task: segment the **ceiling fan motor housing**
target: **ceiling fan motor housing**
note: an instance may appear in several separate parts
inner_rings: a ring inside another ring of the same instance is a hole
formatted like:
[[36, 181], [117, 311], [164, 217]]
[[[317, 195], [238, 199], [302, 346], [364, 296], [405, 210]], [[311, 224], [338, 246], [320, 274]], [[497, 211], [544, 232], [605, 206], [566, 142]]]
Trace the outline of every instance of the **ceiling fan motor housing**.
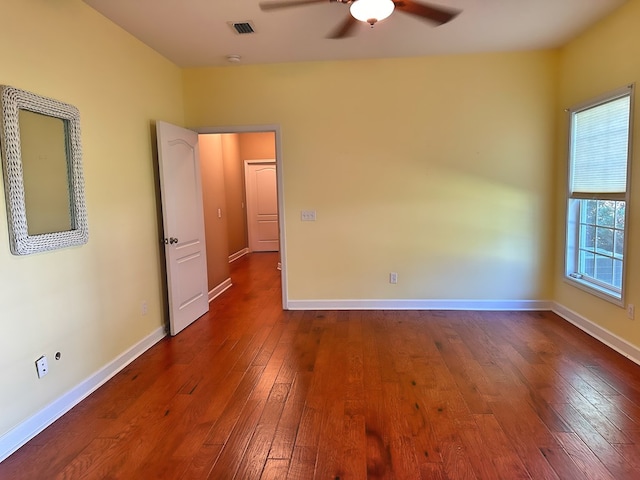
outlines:
[[380, 21], [390, 16], [396, 10], [419, 17], [437, 25], [441, 25], [450, 21], [458, 15], [461, 11], [440, 7], [435, 5], [423, 3], [419, 0], [270, 0], [260, 3], [260, 8], [264, 11], [314, 4], [327, 3], [337, 3], [349, 5], [351, 16], [345, 19], [333, 33], [326, 38], [335, 39], [343, 38], [353, 35], [355, 26], [358, 20], [373, 26]]

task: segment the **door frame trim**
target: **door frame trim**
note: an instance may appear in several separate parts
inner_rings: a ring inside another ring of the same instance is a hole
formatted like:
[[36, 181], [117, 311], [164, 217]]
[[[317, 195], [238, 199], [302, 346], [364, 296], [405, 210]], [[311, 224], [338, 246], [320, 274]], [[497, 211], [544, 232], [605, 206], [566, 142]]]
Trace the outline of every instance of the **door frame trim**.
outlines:
[[287, 257], [285, 227], [285, 212], [284, 191], [283, 168], [281, 140], [281, 130], [279, 124], [267, 124], [263, 125], [221, 126], [212, 126], [186, 127], [200, 134], [221, 134], [244, 133], [257, 133], [270, 132], [274, 133], [275, 139], [275, 155], [276, 171], [278, 206], [279, 245], [280, 251], [281, 273], [282, 306], [284, 310], [289, 310], [288, 300], [287, 277]]

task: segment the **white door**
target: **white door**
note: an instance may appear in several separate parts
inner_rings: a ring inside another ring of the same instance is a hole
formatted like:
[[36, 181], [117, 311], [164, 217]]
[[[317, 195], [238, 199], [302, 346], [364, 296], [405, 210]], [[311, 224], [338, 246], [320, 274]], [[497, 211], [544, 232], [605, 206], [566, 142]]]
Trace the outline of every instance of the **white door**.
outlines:
[[161, 196], [164, 230], [164, 243], [167, 275], [170, 334], [175, 335], [209, 310], [207, 271], [202, 192], [198, 144], [198, 133], [163, 122], [157, 122], [157, 135]]
[[275, 162], [261, 163], [245, 162], [245, 177], [247, 201], [247, 219], [249, 243], [249, 250], [254, 252], [279, 250], [279, 233], [276, 166]]

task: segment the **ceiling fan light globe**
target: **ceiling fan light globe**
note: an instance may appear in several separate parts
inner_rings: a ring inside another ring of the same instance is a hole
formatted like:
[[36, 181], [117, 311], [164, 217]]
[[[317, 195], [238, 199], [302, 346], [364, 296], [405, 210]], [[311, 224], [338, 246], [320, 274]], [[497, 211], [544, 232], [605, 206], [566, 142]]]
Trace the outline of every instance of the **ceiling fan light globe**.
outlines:
[[358, 20], [372, 25], [377, 22], [385, 19], [393, 13], [395, 6], [392, 0], [355, 0], [350, 7], [350, 12], [353, 17]]

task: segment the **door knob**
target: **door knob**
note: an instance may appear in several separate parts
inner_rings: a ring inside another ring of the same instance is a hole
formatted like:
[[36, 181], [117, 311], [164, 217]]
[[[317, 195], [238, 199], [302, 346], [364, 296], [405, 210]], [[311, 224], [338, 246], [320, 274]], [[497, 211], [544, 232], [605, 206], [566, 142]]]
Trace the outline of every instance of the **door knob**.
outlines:
[[169, 245], [170, 244], [178, 243], [178, 238], [172, 237], [170, 237], [169, 241]]

